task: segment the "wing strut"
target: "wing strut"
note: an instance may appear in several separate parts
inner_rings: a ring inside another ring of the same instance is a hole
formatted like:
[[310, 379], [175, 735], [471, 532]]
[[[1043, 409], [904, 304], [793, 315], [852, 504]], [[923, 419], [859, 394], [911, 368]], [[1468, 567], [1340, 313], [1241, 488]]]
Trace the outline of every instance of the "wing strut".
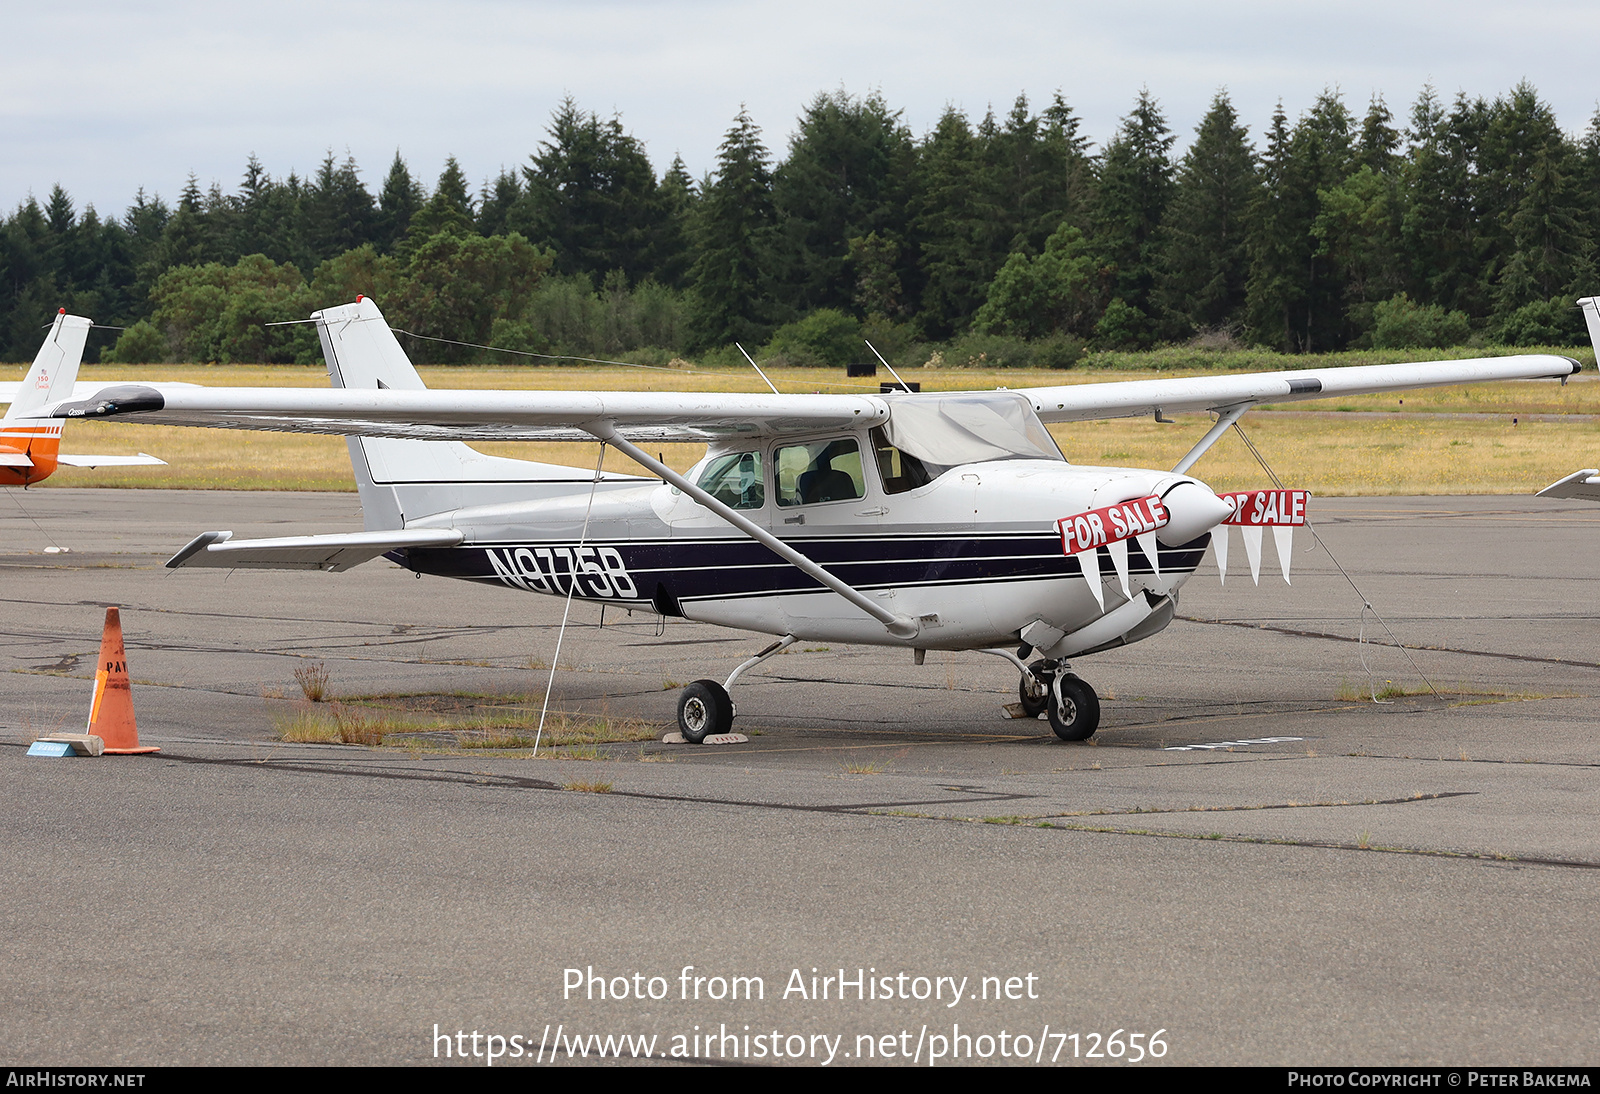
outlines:
[[795, 567], [843, 597], [885, 625], [890, 634], [898, 638], [912, 638], [918, 633], [918, 625], [911, 618], [894, 612], [833, 575], [809, 558], [620, 436], [609, 421], [583, 425], [585, 431], [615, 447], [677, 488], [745, 534], [758, 541]]
[[1205, 435], [1171, 471], [1175, 474], [1184, 474], [1244, 413], [1255, 405], [1252, 401], [1218, 409], [1219, 417], [1216, 423]]

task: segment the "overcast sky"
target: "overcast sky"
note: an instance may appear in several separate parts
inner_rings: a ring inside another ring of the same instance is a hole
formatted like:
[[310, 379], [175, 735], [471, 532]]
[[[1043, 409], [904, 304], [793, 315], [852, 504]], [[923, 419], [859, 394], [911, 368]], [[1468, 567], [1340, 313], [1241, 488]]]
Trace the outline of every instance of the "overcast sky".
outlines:
[[0, 0], [11, 46], [0, 79], [0, 207], [10, 210], [31, 192], [42, 200], [57, 181], [79, 202], [119, 216], [141, 186], [171, 200], [191, 172], [232, 192], [252, 151], [274, 176], [312, 172], [328, 150], [354, 156], [375, 192], [396, 149], [429, 185], [452, 153], [475, 184], [533, 152], [555, 105], [568, 93], [586, 110], [619, 114], [662, 170], [678, 152], [697, 177], [713, 166], [716, 146], [743, 103], [781, 154], [803, 105], [822, 90], [879, 91], [920, 137], [949, 103], [978, 118], [991, 105], [1002, 114], [1022, 91], [1039, 107], [1059, 88], [1098, 144], [1109, 138], [1141, 87], [1149, 87], [1184, 142], [1218, 89], [1225, 87], [1253, 133], [1259, 133], [1280, 98], [1295, 117], [1326, 87], [1337, 87], [1358, 115], [1376, 91], [1402, 118], [1426, 82], [1446, 97], [1502, 94], [1523, 78], [1532, 82], [1569, 132], [1585, 130], [1600, 98], [1594, 55], [1600, 48], [1600, 3], [1348, 0], [1337, 4], [1130, 2], [812, 0], [806, 4], [716, 0], [399, 0], [341, 3], [282, 0], [136, 3], [81, 0], [61, 6]]

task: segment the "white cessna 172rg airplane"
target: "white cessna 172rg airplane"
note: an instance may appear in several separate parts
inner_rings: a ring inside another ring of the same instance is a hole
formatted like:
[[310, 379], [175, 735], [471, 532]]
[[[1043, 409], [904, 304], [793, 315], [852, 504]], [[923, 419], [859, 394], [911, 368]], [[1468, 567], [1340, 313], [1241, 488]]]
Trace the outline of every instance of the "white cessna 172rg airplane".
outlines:
[[[728, 730], [735, 712], [728, 692], [741, 672], [799, 640], [929, 649], [982, 651], [1005, 657], [1019, 669], [1022, 705], [1066, 740], [1086, 740], [1097, 728], [1100, 704], [1091, 686], [1067, 670], [1067, 660], [1147, 638], [1165, 628], [1215, 529], [1238, 523], [1257, 570], [1263, 530], [1272, 526], [1283, 560], [1288, 531], [1305, 520], [1303, 491], [1262, 491], [1222, 498], [1186, 471], [1239, 416], [1256, 404], [1492, 380], [1566, 378], [1580, 368], [1571, 358], [1546, 355], [976, 392], [877, 395], [427, 391], [373, 301], [359, 300], [315, 314], [333, 390], [118, 386], [52, 408], [56, 417], [347, 435], [367, 528], [361, 533], [237, 541], [226, 531], [204, 532], [167, 565], [342, 570], [382, 555], [413, 571], [650, 610], [779, 637], [722, 682], [697, 680], [679, 697], [679, 727], [690, 742]], [[1172, 471], [1071, 465], [1063, 457], [1043, 423], [1204, 411], [1218, 415], [1217, 423]], [[663, 481], [482, 455], [463, 442], [513, 439], [597, 440], [616, 447]], [[681, 476], [639, 448], [640, 441], [704, 441], [705, 459]]]

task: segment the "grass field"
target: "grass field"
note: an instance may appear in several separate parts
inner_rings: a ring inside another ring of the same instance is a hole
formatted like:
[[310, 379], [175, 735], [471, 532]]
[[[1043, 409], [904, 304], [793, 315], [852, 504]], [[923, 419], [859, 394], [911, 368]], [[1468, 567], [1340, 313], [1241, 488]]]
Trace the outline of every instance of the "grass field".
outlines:
[[[1565, 385], [1551, 381], [1479, 385], [1263, 407], [1244, 418], [1244, 427], [1284, 482], [1325, 495], [1528, 493], [1600, 458], [1600, 384], [1590, 372]], [[66, 486], [353, 491], [345, 441], [338, 437], [74, 422], [66, 430], [62, 448], [68, 452], [150, 453], [168, 461], [167, 467], [61, 469], [41, 487]], [[429, 387], [582, 390], [759, 391], [760, 380], [744, 370], [653, 370], [595, 366], [583, 368], [421, 368]], [[1210, 426], [1205, 415], [1185, 415], [1174, 426], [1138, 419], [1075, 423], [1051, 429], [1073, 463], [1171, 467]], [[322, 367], [262, 366], [85, 366], [80, 380], [184, 381], [216, 386], [324, 386]], [[1140, 378], [1129, 371], [1095, 373], [954, 368], [916, 370], [925, 391], [1105, 382]], [[1236, 435], [1227, 435], [1196, 466], [1193, 472], [1219, 490], [1259, 487], [1265, 477]], [[566, 443], [496, 443], [479, 446], [490, 453], [592, 468], [594, 446]], [[797, 369], [769, 373], [782, 391], [877, 391], [876, 384], [821, 370]], [[704, 453], [703, 445], [659, 445], [671, 467], [686, 469]], [[611, 451], [607, 469], [637, 471], [628, 461]], [[0, 367], [0, 379], [21, 379], [24, 368]], [[1162, 370], [1161, 377], [1202, 373]]]

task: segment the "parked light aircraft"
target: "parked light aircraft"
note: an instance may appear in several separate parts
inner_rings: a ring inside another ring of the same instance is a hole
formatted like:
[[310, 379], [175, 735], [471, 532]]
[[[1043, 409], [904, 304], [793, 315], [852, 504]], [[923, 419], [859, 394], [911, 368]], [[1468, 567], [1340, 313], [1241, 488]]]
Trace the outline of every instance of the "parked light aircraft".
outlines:
[[[21, 383], [0, 385], [0, 399], [9, 399], [10, 405], [0, 425], [0, 485], [26, 487], [47, 478], [61, 465], [94, 467], [103, 466], [159, 465], [165, 462], [143, 453], [136, 456], [78, 455], [58, 452], [64, 422], [40, 414], [50, 403], [75, 395], [85, 386], [75, 383], [91, 320], [71, 315], [60, 309], [28, 373]], [[105, 385], [90, 385], [81, 394], [87, 395]]]
[[[1085, 740], [1097, 729], [1100, 705], [1092, 687], [1068, 669], [1068, 660], [1148, 638], [1171, 622], [1180, 593], [1219, 527], [1238, 524], [1256, 572], [1264, 529], [1273, 528], [1282, 561], [1289, 531], [1306, 520], [1304, 491], [1264, 491], [1221, 497], [1187, 471], [1238, 417], [1255, 405], [1470, 382], [1567, 377], [1580, 369], [1570, 358], [1545, 355], [975, 392], [874, 395], [724, 394], [427, 390], [373, 301], [361, 300], [315, 313], [333, 390], [118, 386], [51, 408], [56, 417], [346, 435], [364, 512], [364, 532], [240, 541], [224, 530], [200, 534], [166, 565], [341, 571], [381, 555], [415, 572], [646, 610], [777, 636], [724, 681], [698, 680], [680, 693], [678, 725], [690, 742], [728, 730], [736, 713], [729, 693], [741, 673], [799, 640], [905, 647], [976, 651], [1003, 656], [1019, 670], [1021, 704], [1066, 740]], [[1044, 424], [1206, 410], [1217, 423], [1171, 471], [1072, 465], [1065, 460]], [[509, 439], [589, 440], [615, 446], [660, 480], [487, 456], [464, 442]], [[708, 454], [681, 475], [638, 447], [649, 441], [705, 441]]]
[[1573, 473], [1537, 492], [1536, 496], [1543, 497], [1600, 501], [1600, 469], [1590, 468]]
[[[1563, 499], [1600, 501], [1600, 469], [1588, 468], [1573, 473], [1537, 492], [1536, 496]], [[1591, 297], [1578, 300], [1578, 305], [1582, 308], [1592, 343], [1600, 361], [1600, 297]]]

